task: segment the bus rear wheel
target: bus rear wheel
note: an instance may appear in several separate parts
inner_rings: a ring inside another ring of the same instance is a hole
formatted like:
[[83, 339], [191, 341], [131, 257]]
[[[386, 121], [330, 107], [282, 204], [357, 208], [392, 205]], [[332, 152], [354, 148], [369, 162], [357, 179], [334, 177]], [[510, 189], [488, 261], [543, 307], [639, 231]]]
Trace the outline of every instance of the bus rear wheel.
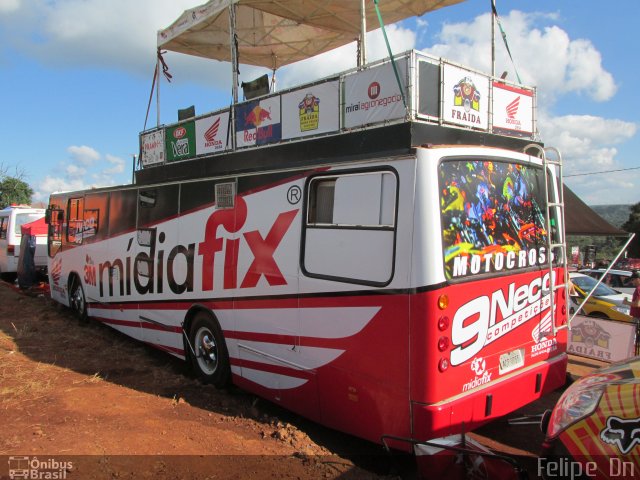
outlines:
[[204, 383], [212, 384], [218, 388], [222, 388], [226, 386], [230, 383], [231, 372], [228, 352], [222, 331], [217, 321], [210, 314], [201, 311], [196, 314], [191, 325], [189, 338], [193, 351], [191, 357], [192, 365], [196, 373]]
[[77, 275], [73, 275], [70, 281], [69, 288], [69, 304], [76, 317], [82, 322], [86, 322], [88, 318], [86, 300], [81, 282]]

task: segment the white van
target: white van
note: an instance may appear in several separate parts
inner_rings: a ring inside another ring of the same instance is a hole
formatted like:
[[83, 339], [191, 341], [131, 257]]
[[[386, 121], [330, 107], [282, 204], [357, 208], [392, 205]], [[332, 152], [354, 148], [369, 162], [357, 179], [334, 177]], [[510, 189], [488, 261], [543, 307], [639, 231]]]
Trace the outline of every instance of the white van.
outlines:
[[[17, 270], [20, 251], [21, 236], [21, 226], [44, 217], [45, 210], [21, 205], [7, 207], [0, 211], [0, 275], [4, 280], [14, 281], [17, 275]], [[34, 261], [37, 269], [45, 269], [47, 264], [47, 252], [46, 235], [36, 235], [36, 251]]]

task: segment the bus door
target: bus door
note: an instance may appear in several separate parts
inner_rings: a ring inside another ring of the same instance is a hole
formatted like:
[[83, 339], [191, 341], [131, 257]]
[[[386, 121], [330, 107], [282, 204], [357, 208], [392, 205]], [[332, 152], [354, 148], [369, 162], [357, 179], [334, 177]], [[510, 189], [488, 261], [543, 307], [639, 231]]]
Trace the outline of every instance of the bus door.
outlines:
[[185, 282], [182, 277], [188, 275], [185, 261], [189, 255], [187, 246], [181, 246], [181, 235], [188, 234], [188, 228], [181, 234], [179, 211], [179, 184], [154, 187], [142, 187], [138, 190], [137, 203], [138, 210], [136, 236], [134, 242], [134, 286], [139, 295], [137, 316], [141, 329], [141, 336], [145, 342], [162, 349], [179, 354], [184, 353], [180, 326], [184, 317], [183, 312], [179, 313], [169, 307], [171, 303], [166, 301], [175, 297], [186, 289]]

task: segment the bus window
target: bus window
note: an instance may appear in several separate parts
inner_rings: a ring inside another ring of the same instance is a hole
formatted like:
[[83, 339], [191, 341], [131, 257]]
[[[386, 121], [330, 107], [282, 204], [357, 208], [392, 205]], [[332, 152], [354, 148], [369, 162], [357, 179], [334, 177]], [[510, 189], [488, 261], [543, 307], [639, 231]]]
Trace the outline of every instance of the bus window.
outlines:
[[446, 159], [439, 165], [440, 202], [445, 273], [448, 279], [463, 278], [479, 274], [487, 274], [542, 266], [548, 263], [545, 205], [544, 170], [511, 162], [485, 159], [472, 160], [466, 159]]
[[72, 198], [68, 200], [67, 215], [67, 225], [66, 242], [73, 244], [82, 244], [83, 232], [84, 198], [80, 197], [81, 198]]
[[108, 221], [109, 237], [132, 230], [135, 225], [136, 215], [137, 193], [137, 189], [127, 189], [129, 190], [112, 191], [109, 198]]
[[62, 233], [64, 222], [64, 212], [60, 209], [51, 209], [50, 218], [48, 229], [48, 253], [50, 257], [54, 257], [61, 248], [62, 242]]
[[85, 197], [84, 205], [83, 228], [83, 242], [94, 242], [103, 239], [107, 237], [108, 227], [107, 223], [108, 217], [107, 212], [109, 201], [109, 193], [105, 192], [102, 193], [90, 194]]
[[138, 193], [138, 228], [144, 228], [149, 227], [163, 220], [166, 220], [177, 215], [179, 206], [179, 184], [172, 184], [159, 187], [145, 188], [141, 188]]
[[[397, 179], [394, 173], [384, 171], [315, 177], [309, 182], [308, 189], [303, 261], [303, 270], [307, 276], [381, 287], [389, 283], [393, 276]], [[353, 198], [359, 199], [354, 203]]]

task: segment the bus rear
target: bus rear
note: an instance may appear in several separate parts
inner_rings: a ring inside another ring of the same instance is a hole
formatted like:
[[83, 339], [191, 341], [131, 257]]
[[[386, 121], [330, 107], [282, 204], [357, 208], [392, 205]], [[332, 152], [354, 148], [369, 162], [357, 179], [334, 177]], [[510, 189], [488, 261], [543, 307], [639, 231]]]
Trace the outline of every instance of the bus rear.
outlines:
[[[469, 147], [419, 149], [418, 154], [414, 244], [413, 275], [417, 292], [411, 303], [411, 404], [413, 437], [420, 439], [435, 438], [470, 430], [490, 420], [508, 413], [563, 385], [566, 371], [566, 289], [564, 283], [564, 256], [557, 170], [544, 165], [540, 159], [502, 150]], [[547, 204], [553, 217], [547, 221]]]

